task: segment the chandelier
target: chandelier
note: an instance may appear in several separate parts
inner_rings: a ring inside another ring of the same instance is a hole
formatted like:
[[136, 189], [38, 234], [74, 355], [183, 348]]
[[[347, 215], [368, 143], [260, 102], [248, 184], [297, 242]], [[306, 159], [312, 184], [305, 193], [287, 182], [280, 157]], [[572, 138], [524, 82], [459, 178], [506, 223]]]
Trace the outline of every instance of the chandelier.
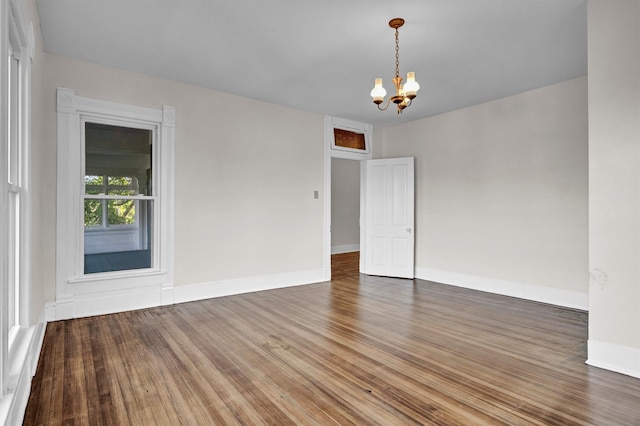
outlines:
[[395, 30], [395, 56], [396, 60], [395, 65], [395, 76], [392, 80], [396, 89], [395, 95], [389, 97], [383, 107], [380, 106], [384, 103], [384, 98], [386, 95], [386, 91], [382, 85], [382, 78], [376, 78], [374, 87], [371, 92], [373, 102], [377, 105], [378, 109], [383, 111], [387, 109], [391, 102], [397, 105], [397, 113], [401, 114], [406, 107], [410, 106], [420, 87], [416, 81], [414, 72], [407, 72], [407, 81], [403, 86], [402, 82], [403, 78], [399, 76], [399, 33], [398, 29], [405, 23], [404, 19], [400, 18], [395, 18], [389, 21], [389, 26]]

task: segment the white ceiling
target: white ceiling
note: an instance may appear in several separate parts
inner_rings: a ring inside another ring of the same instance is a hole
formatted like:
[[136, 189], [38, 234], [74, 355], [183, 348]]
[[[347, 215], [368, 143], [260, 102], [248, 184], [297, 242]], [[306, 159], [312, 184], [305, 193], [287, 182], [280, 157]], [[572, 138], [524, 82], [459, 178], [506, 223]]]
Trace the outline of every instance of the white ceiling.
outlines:
[[[302, 109], [378, 125], [390, 125], [414, 120], [585, 75], [587, 70], [586, 0], [332, 0], [314, 1], [290, 0], [37, 0], [44, 45], [47, 52], [193, 84], [221, 91]], [[369, 95], [375, 77], [381, 77], [389, 93], [395, 68], [394, 33], [387, 23], [393, 17], [403, 17], [407, 23], [400, 29], [400, 74], [414, 70], [421, 88], [412, 106], [399, 117], [392, 106], [384, 113], [377, 110]]]

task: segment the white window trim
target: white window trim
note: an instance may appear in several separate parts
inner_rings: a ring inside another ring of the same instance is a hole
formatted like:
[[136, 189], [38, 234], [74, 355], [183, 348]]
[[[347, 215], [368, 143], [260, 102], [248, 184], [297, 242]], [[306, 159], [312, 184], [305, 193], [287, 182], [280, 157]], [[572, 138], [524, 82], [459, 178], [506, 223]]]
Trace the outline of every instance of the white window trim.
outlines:
[[[41, 325], [33, 326], [30, 309], [31, 198], [30, 189], [30, 175], [31, 67], [34, 51], [34, 40], [33, 27], [29, 21], [24, 2], [19, 0], [0, 1], [0, 172], [2, 176], [0, 188], [0, 248], [0, 289], [1, 293], [0, 320], [0, 424], [16, 424], [21, 421], [26, 403], [32, 370], [36, 368], [28, 361], [33, 357], [35, 331], [44, 329]], [[17, 180], [10, 185], [7, 180], [8, 113], [9, 109], [8, 96], [9, 75], [7, 71], [10, 48], [18, 61], [19, 96], [18, 112], [19, 163]], [[16, 232], [11, 228], [7, 209], [7, 196], [11, 192], [19, 194], [19, 234], [17, 238], [19, 242], [18, 265], [18, 325], [9, 330], [8, 306], [8, 262], [11, 257], [8, 244], [8, 234]]]
[[[172, 304], [174, 299], [173, 264], [174, 230], [174, 182], [175, 108], [166, 105], [161, 109], [153, 109], [76, 96], [73, 89], [57, 88], [58, 142], [56, 276], [56, 302], [47, 308], [47, 319], [63, 319], [94, 315], [168, 304]], [[133, 127], [145, 127], [155, 130], [156, 160], [153, 169], [159, 171], [159, 175], [154, 177], [157, 201], [154, 207], [158, 212], [154, 227], [155, 241], [154, 266], [150, 269], [122, 271], [83, 275], [83, 205], [84, 161], [81, 123], [87, 118], [94, 118], [104, 123], [110, 120], [119, 125], [129, 123]]]
[[[326, 142], [330, 147], [330, 154], [332, 158], [339, 158], [357, 160], [363, 160], [372, 159], [372, 138], [373, 129], [372, 125], [335, 117], [325, 116], [325, 136]], [[363, 134], [365, 139], [365, 150], [356, 149], [343, 147], [336, 145], [334, 130], [335, 128], [357, 133]]]

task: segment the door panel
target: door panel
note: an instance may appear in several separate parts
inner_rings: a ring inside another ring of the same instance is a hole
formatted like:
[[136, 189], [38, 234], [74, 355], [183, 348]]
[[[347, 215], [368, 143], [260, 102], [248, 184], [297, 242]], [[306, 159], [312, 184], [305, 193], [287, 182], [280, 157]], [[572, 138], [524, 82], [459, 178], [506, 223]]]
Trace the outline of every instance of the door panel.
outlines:
[[414, 158], [399, 158], [362, 161], [362, 198], [361, 215], [362, 219], [361, 272], [366, 274], [407, 278], [414, 278]]

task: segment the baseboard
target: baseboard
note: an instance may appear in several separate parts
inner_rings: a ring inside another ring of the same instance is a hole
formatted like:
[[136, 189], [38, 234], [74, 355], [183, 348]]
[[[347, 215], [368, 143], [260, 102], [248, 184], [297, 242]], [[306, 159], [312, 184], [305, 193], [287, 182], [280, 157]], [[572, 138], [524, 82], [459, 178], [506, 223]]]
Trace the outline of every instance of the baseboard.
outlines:
[[53, 321], [101, 315], [134, 310], [147, 308], [161, 306], [163, 293], [157, 286], [149, 286], [132, 289], [72, 296], [52, 302], [47, 302], [45, 306], [45, 316], [48, 321]]
[[86, 295], [74, 298], [74, 318], [115, 313], [159, 306], [162, 304], [162, 293], [157, 286], [146, 288], [136, 288], [135, 291], [128, 291], [114, 292], [106, 294], [98, 294]]
[[331, 254], [338, 254], [352, 252], [360, 251], [360, 245], [358, 244], [353, 244], [349, 245], [342, 245], [332, 246], [331, 249]]
[[160, 289], [156, 286], [144, 287], [128, 290], [123, 290], [106, 293], [95, 293], [73, 296], [53, 302], [48, 302], [45, 307], [45, 316], [48, 321], [60, 320], [108, 314], [199, 300], [216, 297], [294, 286], [325, 281], [325, 271], [321, 269], [226, 280], [194, 284]]
[[324, 273], [322, 269], [304, 271], [242, 278], [179, 286], [174, 287], [174, 297], [175, 303], [180, 303], [238, 294], [267, 290], [321, 282], [323, 281]]
[[588, 358], [586, 362], [588, 365], [609, 370], [640, 379], [640, 349], [589, 339], [588, 342]]
[[11, 393], [6, 394], [0, 401], [0, 424], [9, 425], [17, 425], [22, 424], [28, 401], [31, 389], [31, 381], [36, 371], [41, 349], [43, 342], [46, 323], [43, 316], [40, 322], [36, 325], [24, 331], [27, 334], [25, 343], [26, 349], [17, 362], [21, 364], [17, 373], [17, 379]]
[[560, 306], [583, 310], [588, 310], [588, 293], [567, 290], [550, 287], [536, 285], [458, 273], [429, 268], [416, 267], [416, 278], [461, 287], [514, 297]]

